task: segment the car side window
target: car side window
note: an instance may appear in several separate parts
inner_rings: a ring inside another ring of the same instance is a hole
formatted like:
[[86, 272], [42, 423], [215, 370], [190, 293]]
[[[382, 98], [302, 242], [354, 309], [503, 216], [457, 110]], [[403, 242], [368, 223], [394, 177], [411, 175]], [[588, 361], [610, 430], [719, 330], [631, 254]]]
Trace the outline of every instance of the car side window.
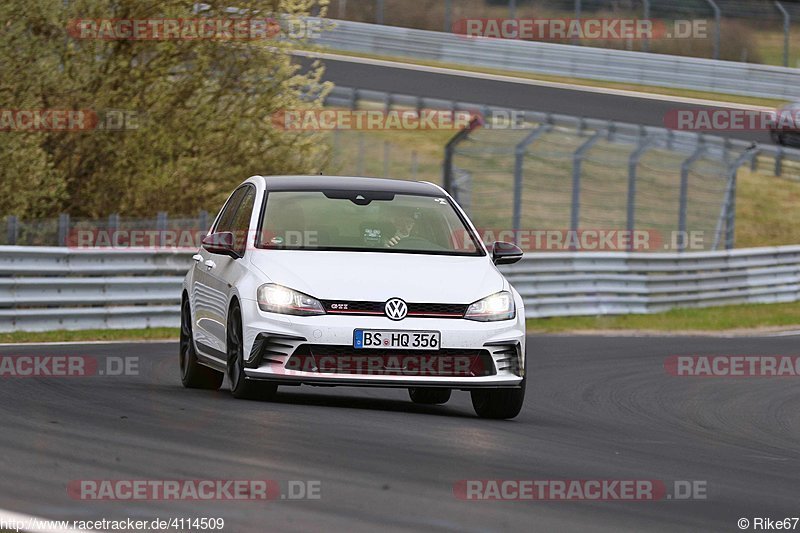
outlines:
[[233, 218], [232, 229], [234, 236], [235, 250], [239, 255], [243, 255], [246, 249], [246, 245], [249, 229], [249, 225], [255, 202], [256, 193], [254, 188], [250, 186], [244, 188], [244, 195], [236, 212]]
[[247, 192], [245, 187], [241, 187], [234, 192], [226, 203], [218, 218], [217, 223], [213, 230], [215, 232], [224, 232], [233, 230], [233, 221], [238, 207], [242, 198]]

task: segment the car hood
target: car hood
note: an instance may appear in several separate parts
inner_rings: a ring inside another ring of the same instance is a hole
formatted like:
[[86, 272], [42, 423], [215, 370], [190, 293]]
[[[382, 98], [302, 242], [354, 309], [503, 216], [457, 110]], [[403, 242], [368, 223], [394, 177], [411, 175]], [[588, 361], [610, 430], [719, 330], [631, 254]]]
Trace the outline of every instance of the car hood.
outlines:
[[252, 264], [272, 282], [297, 290], [319, 299], [330, 300], [383, 301], [397, 296], [409, 302], [456, 303], [471, 303], [505, 288], [505, 280], [487, 257], [473, 257], [395, 253], [289, 250], [256, 250], [251, 257]]

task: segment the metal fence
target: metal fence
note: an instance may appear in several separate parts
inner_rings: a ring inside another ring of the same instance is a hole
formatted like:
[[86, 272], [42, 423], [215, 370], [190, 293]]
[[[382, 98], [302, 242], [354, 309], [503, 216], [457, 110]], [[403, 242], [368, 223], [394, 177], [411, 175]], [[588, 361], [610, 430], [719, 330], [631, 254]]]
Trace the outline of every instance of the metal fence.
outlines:
[[134, 235], [140, 242], [130, 246], [144, 248], [153, 248], [178, 244], [186, 246], [189, 242], [173, 243], [169, 239], [176, 238], [199, 243], [198, 233], [209, 228], [212, 220], [208, 211], [202, 210], [195, 217], [171, 216], [166, 212], [159, 212], [153, 217], [124, 217], [115, 213], [102, 220], [80, 217], [72, 217], [64, 212], [57, 217], [30, 220], [11, 215], [0, 219], [0, 245], [43, 246], [55, 246], [79, 248], [90, 246], [115, 246], [111, 240], [114, 235]]
[[[325, 173], [425, 180], [445, 185], [462, 204], [479, 227], [490, 231], [487, 240], [503, 231], [507, 241], [516, 239], [529, 250], [541, 249], [529, 239], [545, 229], [566, 234], [590, 230], [643, 231], [650, 242], [647, 251], [716, 249], [735, 246], [735, 209], [738, 169], [743, 166], [766, 175], [800, 180], [800, 150], [771, 145], [757, 145], [700, 134], [559, 115], [525, 112], [478, 104], [340, 87], [333, 88], [325, 105], [342, 108], [459, 110], [482, 115], [488, 123], [452, 147], [449, 157], [443, 147], [449, 134], [445, 132], [440, 144], [429, 147], [390, 141], [394, 132], [336, 130], [330, 137], [334, 157]], [[162, 213], [150, 218], [130, 218], [113, 214], [101, 221], [63, 215], [52, 219], [22, 220], [14, 216], [0, 217], [0, 245], [71, 246], [114, 246], [113, 237], [119, 234], [125, 241], [122, 246], [149, 248], [177, 245], [197, 247], [214, 214], [203, 211], [192, 217]], [[138, 245], [128, 243], [131, 238], [140, 239]], [[631, 242], [629, 249], [642, 251]]]
[[174, 327], [178, 325], [181, 280], [189, 268], [192, 252], [173, 250], [149, 250], [143, 251], [74, 249], [47, 247], [0, 246], [0, 331], [42, 331], [64, 329], [122, 329], [152, 327]]
[[[800, 4], [792, 0], [686, 0], [682, 1], [662, 0], [621, 1], [609, 0], [550, 0], [544, 1], [508, 0], [428, 0], [427, 4], [421, 6], [419, 0], [338, 0], [332, 0], [328, 12], [331, 18], [410, 28], [451, 32], [454, 24], [459, 18], [502, 17], [514, 18], [554, 16], [570, 17], [578, 19], [598, 14], [607, 17], [613, 14], [627, 18], [649, 19], [656, 17], [667, 20], [706, 19], [710, 21], [710, 37], [714, 43], [710, 57], [718, 60], [723, 20], [744, 20], [760, 29], [770, 28], [782, 35], [782, 64], [789, 67], [791, 25], [800, 20]], [[646, 52], [650, 47], [650, 41], [644, 38], [640, 48]]]
[[[501, 268], [525, 300], [527, 318], [575, 315], [599, 315], [629, 313], [652, 313], [676, 307], [694, 307], [742, 303], [790, 302], [800, 300], [800, 245], [701, 253], [642, 254], [616, 253], [528, 253], [519, 263]], [[167, 251], [75, 250], [60, 248], [0, 246], [0, 332], [114, 328], [177, 327], [179, 322], [181, 282], [190, 265], [192, 251]]]
[[[650, 244], [639, 251], [731, 249], [735, 243], [735, 211], [738, 170], [744, 165], [751, 171], [800, 179], [800, 151], [773, 145], [760, 145], [689, 132], [535, 112], [525, 112], [475, 104], [337, 87], [328, 97], [325, 104], [338, 107], [379, 107], [383, 109], [442, 109], [467, 111], [482, 116], [486, 123], [446, 149], [443, 185], [457, 198], [479, 228], [528, 236], [527, 245], [537, 249], [537, 243], [530, 241], [531, 233], [549, 229], [566, 235], [589, 231], [621, 230], [630, 233], [643, 231]], [[627, 249], [637, 251], [632, 240]]]
[[770, 98], [800, 99], [800, 69], [629, 51], [573, 46], [565, 44], [484, 38], [471, 38], [445, 33], [347, 21], [336, 21], [313, 42], [328, 49], [386, 56], [412, 58], [460, 65], [588, 79]]

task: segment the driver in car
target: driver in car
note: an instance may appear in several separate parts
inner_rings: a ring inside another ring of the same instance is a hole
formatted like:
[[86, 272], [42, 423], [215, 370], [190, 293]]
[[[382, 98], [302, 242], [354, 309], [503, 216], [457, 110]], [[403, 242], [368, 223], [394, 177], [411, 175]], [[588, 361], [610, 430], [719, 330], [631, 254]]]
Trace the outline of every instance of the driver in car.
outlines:
[[394, 211], [392, 216], [391, 221], [395, 229], [395, 234], [385, 242], [385, 247], [390, 248], [394, 247], [404, 239], [408, 238], [413, 230], [419, 214], [405, 209], [399, 209]]

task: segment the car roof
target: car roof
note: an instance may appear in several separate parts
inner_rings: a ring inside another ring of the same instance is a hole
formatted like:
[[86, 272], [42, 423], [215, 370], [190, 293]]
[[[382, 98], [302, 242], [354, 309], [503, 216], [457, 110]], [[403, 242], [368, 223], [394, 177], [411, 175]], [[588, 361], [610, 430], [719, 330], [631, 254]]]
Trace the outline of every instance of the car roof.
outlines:
[[354, 177], [312, 175], [314, 176], [260, 176], [264, 179], [267, 191], [294, 190], [334, 190], [384, 192], [403, 194], [434, 195], [438, 196], [442, 194], [441, 189], [430, 183], [414, 181], [367, 177]]

